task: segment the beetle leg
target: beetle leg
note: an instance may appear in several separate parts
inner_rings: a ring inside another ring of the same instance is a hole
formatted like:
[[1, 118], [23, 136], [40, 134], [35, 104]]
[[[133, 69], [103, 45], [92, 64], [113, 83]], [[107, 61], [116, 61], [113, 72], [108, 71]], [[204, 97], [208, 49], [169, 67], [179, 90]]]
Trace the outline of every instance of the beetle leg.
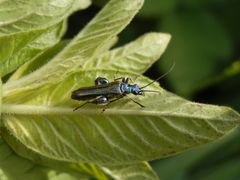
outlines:
[[109, 82], [107, 78], [99, 77], [98, 76], [95, 80], [95, 85], [97, 85], [108, 84]]
[[122, 77], [118, 77], [120, 78], [115, 78], [114, 81], [122, 80], [121, 81], [121, 82], [126, 83], [128, 84], [129, 80], [132, 82], [133, 82], [131, 78], [127, 77], [128, 78]]
[[88, 101], [75, 108], [73, 111], [75, 111], [80, 108], [89, 103], [92, 103], [98, 105], [108, 105], [109, 102], [107, 97], [103, 96], [99, 96], [94, 99]]
[[108, 102], [105, 106], [102, 111], [102, 113], [107, 109], [109, 108], [109, 104], [110, 104], [114, 102], [119, 100], [125, 96], [126, 95], [122, 95], [120, 96], [115, 99], [108, 101]]
[[122, 82], [128, 84], [130, 80], [133, 84], [133, 82], [132, 79], [128, 77], [124, 78], [122, 78]]
[[106, 111], [105, 110], [109, 108], [108, 104], [109, 105], [109, 103], [105, 105], [103, 109], [102, 108], [102, 113]]
[[130, 79], [130, 78], [127, 77], [123, 79], [123, 83], [129, 84], [128, 83]]
[[124, 82], [122, 81], [126, 78], [122, 77], [118, 77], [120, 78], [114, 78], [114, 81], [122, 80], [120, 81]]
[[124, 97], [126, 95], [122, 95], [118, 97], [117, 98], [110, 101], [109, 104], [114, 102]]
[[135, 100], [130, 97], [126, 95], [126, 97], [130, 99], [132, 101], [137, 104], [142, 108], [146, 107], [145, 106]]
[[72, 110], [75, 111], [87, 104], [91, 102], [88, 101], [84, 103], [77, 107]]

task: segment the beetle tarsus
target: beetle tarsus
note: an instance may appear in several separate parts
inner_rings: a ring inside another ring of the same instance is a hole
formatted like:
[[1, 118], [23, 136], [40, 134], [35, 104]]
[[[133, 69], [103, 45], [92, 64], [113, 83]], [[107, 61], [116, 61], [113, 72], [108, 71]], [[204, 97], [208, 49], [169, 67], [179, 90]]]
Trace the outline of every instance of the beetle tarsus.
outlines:
[[84, 103], [77, 107], [72, 110], [75, 111], [87, 104], [90, 102], [88, 101]]

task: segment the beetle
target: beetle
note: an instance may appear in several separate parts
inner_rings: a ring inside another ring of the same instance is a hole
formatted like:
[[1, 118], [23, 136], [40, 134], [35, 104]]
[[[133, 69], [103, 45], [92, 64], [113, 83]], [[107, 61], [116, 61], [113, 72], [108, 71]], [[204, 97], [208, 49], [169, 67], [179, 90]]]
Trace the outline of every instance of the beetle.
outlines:
[[159, 92], [157, 91], [149, 90], [145, 90], [145, 88], [164, 77], [165, 76], [173, 69], [173, 65], [168, 72], [159, 77], [148, 84], [142, 87], [140, 87], [136, 84], [128, 84], [131, 79], [127, 77], [123, 77], [115, 79], [114, 80], [113, 82], [109, 82], [107, 78], [101, 77], [97, 77], [95, 80], [95, 84], [94, 86], [82, 87], [72, 92], [71, 97], [74, 100], [83, 101], [87, 101], [74, 109], [74, 111], [89, 103], [95, 104], [98, 105], [105, 105], [105, 108], [102, 110], [105, 111], [109, 104], [118, 100], [124, 97], [127, 97], [132, 101], [137, 104], [142, 108], [146, 107], [145, 106], [128, 96], [129, 94], [138, 95], [144, 96], [145, 92]]

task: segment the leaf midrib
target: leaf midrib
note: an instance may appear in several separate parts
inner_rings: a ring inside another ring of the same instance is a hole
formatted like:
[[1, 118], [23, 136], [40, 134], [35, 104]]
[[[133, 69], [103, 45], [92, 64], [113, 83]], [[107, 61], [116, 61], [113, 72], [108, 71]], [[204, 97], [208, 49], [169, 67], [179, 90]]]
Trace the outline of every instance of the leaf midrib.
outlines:
[[[73, 111], [74, 108], [62, 107], [41, 106], [29, 105], [24, 105], [6, 104], [2, 104], [2, 114], [6, 114], [33, 115], [101, 115], [102, 113], [102, 109], [95, 109], [91, 108], [80, 109], [76, 111]], [[206, 117], [201, 116], [201, 117], [196, 116], [192, 115], [188, 115], [181, 113], [178, 112], [176, 113], [164, 111], [160, 112], [160, 111], [147, 110], [147, 109], [137, 111], [136, 109], [132, 110], [126, 109], [115, 109], [111, 108], [113, 109], [108, 109], [102, 114], [105, 115], [125, 115], [152, 116], [163, 117], [192, 118], [202, 120], [226, 121], [231, 122], [237, 122], [239, 121], [233, 119], [231, 120], [223, 118], [220, 119], [220, 117], [217, 119], [213, 117], [210, 118], [206, 116]]]

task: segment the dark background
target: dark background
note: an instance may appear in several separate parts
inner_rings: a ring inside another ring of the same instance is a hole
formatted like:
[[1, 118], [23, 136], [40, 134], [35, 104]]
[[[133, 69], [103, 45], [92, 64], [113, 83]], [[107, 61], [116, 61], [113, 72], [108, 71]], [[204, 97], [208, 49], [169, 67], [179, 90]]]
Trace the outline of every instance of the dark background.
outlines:
[[[144, 7], [124, 31], [120, 34], [117, 46], [130, 42], [146, 32], [166, 32], [172, 34], [172, 39], [169, 46], [161, 59], [148, 70], [145, 75], [153, 79], [168, 71], [174, 61], [176, 64], [174, 70], [161, 80], [161, 86], [181, 96], [193, 101], [212, 104], [229, 106], [240, 112], [240, 39], [240, 0], [235, 0], [146, 0]], [[232, 133], [218, 142], [183, 153], [176, 156], [152, 162], [150, 163], [163, 180], [174, 179], [240, 179], [240, 127]], [[68, 30], [64, 38], [71, 38], [79, 32], [103, 6], [106, 0], [93, 0], [93, 5], [89, 8], [83, 11], [76, 13], [70, 16]]]

